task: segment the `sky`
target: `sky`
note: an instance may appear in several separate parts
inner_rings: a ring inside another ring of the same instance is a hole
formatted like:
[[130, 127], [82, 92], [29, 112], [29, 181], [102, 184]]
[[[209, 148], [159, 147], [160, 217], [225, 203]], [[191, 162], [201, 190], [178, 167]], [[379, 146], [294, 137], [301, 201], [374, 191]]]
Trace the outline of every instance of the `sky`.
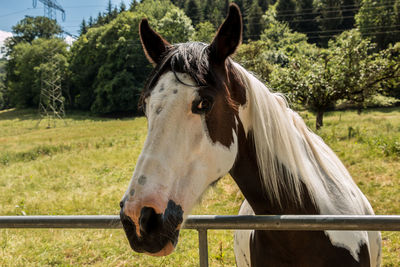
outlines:
[[[57, 12], [57, 20], [64, 30], [74, 35], [78, 35], [79, 27], [83, 17], [87, 21], [90, 16], [95, 18], [99, 12], [105, 12], [107, 6], [108, 0], [56, 0], [58, 4], [64, 8], [66, 15], [65, 21], [62, 21], [62, 17], [60, 12]], [[43, 4], [38, 0], [0, 0], [0, 38], [6, 34], [2, 32], [11, 32], [12, 26], [25, 17], [25, 15], [34, 16], [40, 16], [44, 15], [44, 11]], [[130, 0], [112, 0], [112, 4], [118, 6], [122, 1], [129, 7]], [[37, 8], [32, 8], [33, 1], [37, 1]], [[1, 38], [0, 42], [2, 42]]]

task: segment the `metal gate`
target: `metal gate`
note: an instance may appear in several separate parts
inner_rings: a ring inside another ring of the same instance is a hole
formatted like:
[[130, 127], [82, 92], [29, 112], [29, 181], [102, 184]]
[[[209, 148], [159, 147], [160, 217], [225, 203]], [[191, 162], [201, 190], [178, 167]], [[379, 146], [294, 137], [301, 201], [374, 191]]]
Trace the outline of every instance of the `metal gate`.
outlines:
[[[231, 216], [209, 215], [190, 215], [183, 226], [184, 229], [194, 229], [198, 231], [199, 239], [199, 246], [200, 266], [204, 267], [208, 266], [208, 255], [207, 230], [214, 229], [268, 230], [275, 230], [283, 231], [287, 230], [306, 231], [337, 230], [347, 231], [352, 230], [379, 231], [400, 231], [400, 215], [291, 215], [251, 216], [245, 215]], [[119, 216], [111, 215], [82, 215], [78, 216], [70, 215], [64, 216], [0, 216], [0, 228], [79, 228], [102, 229], [113, 229], [122, 228]]]

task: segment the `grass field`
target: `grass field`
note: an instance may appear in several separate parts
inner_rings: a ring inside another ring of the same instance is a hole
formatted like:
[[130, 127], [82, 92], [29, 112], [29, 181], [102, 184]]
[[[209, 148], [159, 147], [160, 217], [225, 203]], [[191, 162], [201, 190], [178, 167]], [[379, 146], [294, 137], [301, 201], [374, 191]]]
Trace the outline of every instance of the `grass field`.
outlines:
[[[44, 122], [36, 129], [37, 116], [30, 110], [0, 110], [0, 215], [119, 214], [118, 204], [127, 186], [145, 138], [147, 124], [143, 118], [125, 119], [120, 120], [91, 117], [80, 113], [69, 115], [66, 121], [68, 125], [58, 122], [57, 128], [46, 129]], [[197, 232], [190, 230], [183, 230], [175, 253], [165, 258], [154, 258], [132, 252], [122, 230], [9, 230], [0, 230], [0, 266], [36, 266], [53, 265], [70, 266], [74, 265], [115, 266], [198, 266]], [[344, 162], [357, 183], [371, 202], [377, 214], [400, 214], [400, 108], [395, 109], [369, 110], [358, 116], [354, 111], [328, 113], [325, 118], [325, 126], [318, 132]], [[236, 214], [243, 197], [228, 175], [209, 191], [192, 214]], [[210, 266], [234, 266], [232, 231], [209, 231]], [[400, 233], [383, 232], [383, 266], [400, 266]], [[310, 128], [314, 123], [314, 117], [308, 113], [301, 113]]]

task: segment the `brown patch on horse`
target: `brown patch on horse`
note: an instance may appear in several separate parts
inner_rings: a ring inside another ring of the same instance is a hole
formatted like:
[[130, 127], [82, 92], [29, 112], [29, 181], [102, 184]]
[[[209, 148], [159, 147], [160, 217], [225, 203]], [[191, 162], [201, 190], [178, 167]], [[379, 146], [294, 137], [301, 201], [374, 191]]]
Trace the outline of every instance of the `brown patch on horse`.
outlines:
[[311, 266], [316, 267], [335, 267], [339, 266], [354, 267], [371, 267], [368, 246], [365, 244], [360, 245], [360, 250], [358, 254], [359, 261], [355, 260], [347, 249], [340, 247], [336, 247], [332, 245], [328, 236], [323, 231], [255, 231], [253, 237], [250, 241], [251, 261], [252, 265], [256, 267], [266, 266], [266, 259], [269, 266], [278, 266], [287, 267], [292, 266], [307, 267]]
[[242, 21], [242, 16], [239, 8], [235, 3], [231, 3], [229, 7], [228, 13], [227, 17], [224, 22], [219, 28], [215, 37], [212, 42], [210, 46], [210, 54], [214, 61], [215, 62], [220, 64], [225, 62], [226, 58], [234, 53], [241, 42], [242, 38], [242, 31], [243, 26]]
[[[316, 267], [323, 266], [370, 266], [370, 259], [367, 245], [364, 244], [360, 246], [359, 261], [356, 261], [347, 249], [339, 247], [333, 246], [328, 236], [322, 231], [255, 231], [250, 241], [251, 261], [251, 266], [297, 266], [304, 267], [312, 265]], [[262, 180], [256, 158], [256, 149], [254, 143], [253, 136], [251, 132], [246, 136], [243, 126], [239, 120], [238, 133], [238, 144], [239, 148], [237, 160], [230, 173], [248, 202], [254, 211], [256, 215], [299, 214], [306, 214], [310, 215], [321, 214], [311, 199], [310, 194], [303, 183], [302, 188], [303, 202], [301, 206], [294, 200], [292, 194], [286, 190], [281, 185], [280, 190], [282, 198], [282, 205], [278, 205], [267, 192], [263, 190]], [[286, 182], [289, 179], [287, 170], [282, 165], [282, 174], [281, 179]]]
[[157, 65], [161, 60], [163, 56], [168, 50], [171, 45], [157, 33], [153, 30], [150, 27], [147, 19], [143, 18], [139, 26], [139, 33], [144, 52], [147, 58], [153, 65]]

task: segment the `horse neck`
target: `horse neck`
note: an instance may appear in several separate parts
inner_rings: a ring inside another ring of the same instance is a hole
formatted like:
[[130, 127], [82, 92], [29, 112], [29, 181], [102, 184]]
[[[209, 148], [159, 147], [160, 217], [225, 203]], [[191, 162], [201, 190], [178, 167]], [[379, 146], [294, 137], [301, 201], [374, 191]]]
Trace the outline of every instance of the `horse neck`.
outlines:
[[240, 106], [237, 120], [240, 125], [237, 133], [238, 137], [239, 154], [235, 165], [230, 172], [246, 198], [257, 214], [280, 213], [300, 213], [311, 214], [315, 213], [328, 214], [356, 214], [373, 212], [368, 202], [352, 179], [346, 168], [332, 150], [324, 143], [322, 139], [309, 130], [299, 115], [288, 108], [283, 97], [278, 94], [270, 92], [267, 87], [235, 62], [232, 69], [238, 79], [231, 83], [231, 91], [246, 91], [246, 102]]
[[[237, 134], [238, 138], [238, 154], [236, 162], [230, 173], [240, 188], [245, 197], [252, 207], [256, 214], [314, 214], [318, 212], [311, 196], [311, 191], [300, 178], [297, 172], [295, 176], [288, 170], [295, 170], [294, 162], [298, 163], [298, 158], [305, 160], [305, 151], [299, 153], [300, 149], [304, 149], [303, 140], [298, 140], [299, 136], [288, 126], [293, 117], [285, 117], [281, 114], [287, 113], [291, 115], [282, 97], [272, 95], [265, 86], [237, 64], [233, 63], [230, 67], [229, 77], [230, 76], [232, 96], [245, 94], [246, 102], [236, 101], [242, 104], [237, 118], [238, 124]], [[261, 157], [264, 164], [260, 166], [260, 157], [256, 153], [256, 146], [263, 153], [267, 151], [265, 156]], [[256, 112], [262, 112], [273, 115], [270, 119], [259, 116], [254, 116]], [[269, 124], [270, 129], [278, 129], [273, 131], [259, 126]], [[271, 110], [260, 110], [267, 107]], [[255, 135], [260, 132], [264, 134]], [[272, 151], [279, 153], [275, 155]]]
[[285, 182], [289, 180], [287, 176], [287, 172], [282, 168], [281, 178], [282, 182], [280, 189], [281, 196], [281, 202], [279, 203], [274, 199], [273, 195], [266, 191], [257, 161], [253, 136], [250, 131], [246, 136], [242, 123], [239, 123], [238, 136], [238, 154], [236, 162], [230, 172], [231, 175], [239, 187], [244, 196], [249, 203], [256, 215], [281, 214], [318, 214], [316, 207], [311, 199], [309, 192], [303, 183], [301, 189], [303, 198], [301, 204], [292, 197], [294, 196], [285, 190]]

